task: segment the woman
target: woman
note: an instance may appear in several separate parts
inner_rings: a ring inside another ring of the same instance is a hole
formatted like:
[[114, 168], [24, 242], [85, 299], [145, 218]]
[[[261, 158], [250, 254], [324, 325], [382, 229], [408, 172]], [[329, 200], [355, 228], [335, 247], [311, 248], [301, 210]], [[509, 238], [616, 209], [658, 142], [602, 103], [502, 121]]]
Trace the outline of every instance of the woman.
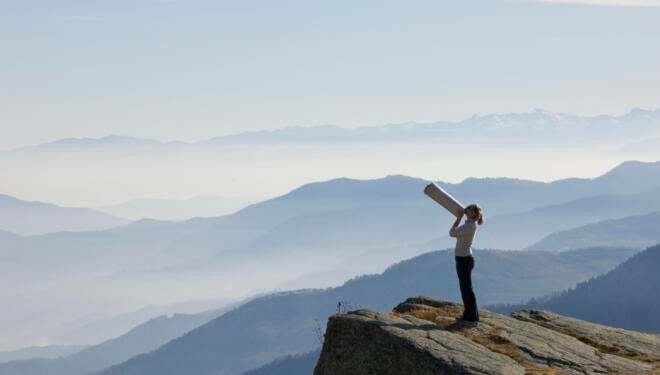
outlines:
[[[477, 322], [479, 319], [476, 302], [476, 298], [472, 289], [471, 272], [474, 267], [474, 258], [472, 254], [471, 246], [476, 233], [477, 224], [482, 225], [484, 222], [482, 210], [478, 204], [474, 203], [464, 209], [457, 218], [450, 230], [449, 235], [457, 239], [455, 251], [456, 267], [459, 280], [461, 294], [464, 306], [464, 311], [461, 319], [470, 322]], [[464, 214], [467, 218], [463, 225], [459, 226], [461, 220]]]

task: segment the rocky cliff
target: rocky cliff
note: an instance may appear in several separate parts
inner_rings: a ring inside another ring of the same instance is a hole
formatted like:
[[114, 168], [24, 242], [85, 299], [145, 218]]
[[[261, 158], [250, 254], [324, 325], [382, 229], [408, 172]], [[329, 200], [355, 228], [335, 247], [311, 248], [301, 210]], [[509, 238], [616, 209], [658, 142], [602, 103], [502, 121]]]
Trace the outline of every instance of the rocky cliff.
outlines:
[[435, 374], [500, 374], [504, 375], [529, 374], [541, 375], [572, 374], [588, 375], [595, 374], [660, 374], [660, 335], [640, 333], [613, 328], [566, 317], [542, 310], [521, 310], [506, 316], [480, 309], [481, 320], [477, 325], [455, 320], [462, 314], [463, 305], [425, 297], [415, 297], [404, 301], [387, 314], [363, 309], [335, 315], [329, 318], [322, 351], [313, 375], [388, 374], [426, 375]]

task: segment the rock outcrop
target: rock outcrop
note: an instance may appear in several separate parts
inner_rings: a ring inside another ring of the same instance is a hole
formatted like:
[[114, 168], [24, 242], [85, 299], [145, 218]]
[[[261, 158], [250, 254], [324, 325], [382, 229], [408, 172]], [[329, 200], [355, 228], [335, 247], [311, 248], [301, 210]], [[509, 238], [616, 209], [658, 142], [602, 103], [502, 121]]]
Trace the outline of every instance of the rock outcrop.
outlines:
[[660, 374], [660, 335], [638, 333], [595, 324], [539, 310], [521, 310], [506, 316], [480, 309], [481, 321], [476, 324], [455, 320], [462, 314], [463, 305], [426, 297], [414, 297], [400, 304], [388, 314], [363, 309], [334, 315], [328, 321], [323, 348], [313, 375], [388, 374], [428, 375], [435, 374], [500, 374], [504, 375], [531, 374], [545, 375], [564, 374], [572, 375], [611, 374]]

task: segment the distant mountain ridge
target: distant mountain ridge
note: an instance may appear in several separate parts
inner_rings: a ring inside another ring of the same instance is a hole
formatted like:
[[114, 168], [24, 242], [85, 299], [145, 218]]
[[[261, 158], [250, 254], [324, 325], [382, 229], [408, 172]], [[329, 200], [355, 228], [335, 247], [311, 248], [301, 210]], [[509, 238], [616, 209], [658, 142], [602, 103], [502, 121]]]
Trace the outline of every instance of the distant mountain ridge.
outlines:
[[[632, 216], [637, 216], [660, 210], [660, 187], [647, 192], [621, 195], [607, 194], [581, 198], [564, 203], [548, 205], [534, 208], [526, 212], [512, 213], [490, 217], [487, 224], [480, 232], [478, 242], [483, 247], [499, 247], [517, 249], [524, 248], [544, 237], [604, 220], [621, 219]], [[564, 250], [572, 248], [601, 245], [606, 242], [589, 242], [584, 238], [585, 242], [579, 243], [566, 244], [558, 248], [550, 245], [546, 246], [546, 250]], [[509, 238], [503, 238], [497, 234], [506, 232], [516, 228], [516, 235]], [[653, 242], [642, 242], [645, 247]]]
[[[297, 246], [307, 246], [312, 243], [323, 247], [322, 237], [334, 238], [338, 246], [353, 237], [346, 236], [346, 230], [362, 237], [360, 245], [368, 241], [372, 247], [401, 243], [419, 243], [445, 232], [430, 224], [447, 214], [420, 192], [429, 181], [403, 176], [389, 176], [383, 179], [357, 180], [343, 178], [304, 185], [282, 196], [252, 205], [232, 215], [214, 218], [194, 219], [176, 225], [155, 221], [149, 222], [153, 229], [160, 228], [183, 230], [187, 237], [199, 237], [209, 230], [215, 236], [223, 233], [223, 243], [240, 249], [292, 247], [290, 240], [295, 236]], [[588, 197], [598, 194], [642, 194], [652, 189], [660, 189], [660, 163], [626, 162], [607, 173], [594, 179], [567, 179], [548, 183], [502, 178], [469, 179], [457, 184], [438, 182], [441, 186], [466, 204], [477, 200], [486, 210], [487, 219], [494, 215], [524, 211], [528, 207], [540, 207]], [[487, 224], [480, 231], [480, 236], [502, 236], [506, 232], [491, 232]], [[122, 232], [132, 232], [145, 224], [141, 222], [129, 225]], [[494, 240], [482, 246], [504, 248]], [[200, 228], [203, 232], [187, 232], [194, 227]], [[383, 223], [374, 227], [374, 217]], [[382, 232], [384, 227], [392, 227], [391, 231]], [[545, 234], [553, 233], [550, 226]], [[445, 246], [451, 243], [447, 237]], [[252, 232], [248, 238], [244, 234]]]
[[[438, 183], [465, 204], [476, 200], [485, 208], [488, 224], [480, 228], [477, 246], [482, 248], [517, 249], [523, 248], [551, 233], [602, 219], [644, 213], [660, 207], [660, 162], [652, 163], [626, 162], [606, 174], [594, 179], [569, 179], [546, 183], [509, 179], [468, 179], [458, 184]], [[338, 246], [351, 237], [345, 234], [359, 232], [365, 244], [394, 243], [438, 236], [439, 228], [429, 225], [445, 214], [418, 192], [426, 181], [400, 176], [390, 176], [385, 179], [361, 181], [342, 179], [305, 185], [276, 200], [292, 197], [303, 200], [310, 196], [309, 207], [316, 207], [316, 211], [286, 218], [291, 212], [281, 216], [282, 223], [253, 242], [254, 246], [287, 247], [293, 245], [287, 240], [295, 236], [298, 245], [319, 243], [319, 240], [333, 238], [332, 243]], [[320, 211], [320, 206], [312, 200], [315, 195], [334, 203], [332, 210]], [[375, 233], [369, 238], [375, 216], [383, 225], [375, 228], [388, 234]], [[573, 204], [570, 214], [561, 211], [561, 204]], [[449, 246], [451, 241], [446, 236], [440, 246]], [[390, 185], [385, 192], [380, 185], [385, 183]], [[512, 230], [517, 231], [516, 237], [507, 235]], [[593, 194], [602, 194], [601, 198], [594, 198]], [[587, 247], [591, 244], [570, 247]], [[524, 212], [529, 208], [536, 208], [529, 212]], [[576, 218], [564, 218], [568, 215]]]
[[660, 242], [660, 210], [652, 213], [611, 220], [606, 220], [572, 229], [554, 233], [529, 246], [527, 250], [562, 250], [587, 246], [597, 246], [605, 244], [615, 246], [625, 243], [631, 246], [644, 247]]
[[571, 135], [576, 142], [593, 142], [597, 139], [629, 138], [633, 141], [646, 138], [651, 139], [659, 135], [660, 115], [660, 108], [653, 110], [634, 108], [629, 113], [618, 116], [601, 115], [595, 116], [580, 116], [561, 113], [554, 113], [539, 109], [530, 112], [499, 114], [476, 115], [458, 122], [443, 121], [431, 123], [410, 123], [348, 128], [332, 125], [310, 126], [295, 126], [269, 130], [260, 130], [216, 137], [191, 143], [179, 141], [169, 142], [162, 142], [150, 139], [113, 135], [100, 138], [67, 138], [48, 143], [20, 148], [12, 151], [61, 150], [68, 148], [80, 150], [93, 147], [106, 147], [170, 148], [186, 150], [198, 147], [204, 148], [219, 145], [246, 144], [318, 142], [324, 143], [341, 142], [424, 142], [432, 140], [460, 139], [467, 128], [471, 138], [487, 137], [492, 140], [524, 138], [532, 141], [541, 139], [545, 142], [552, 140], [560, 140], [567, 141], [566, 135]]
[[67, 356], [80, 351], [85, 348], [85, 346], [77, 345], [55, 345], [53, 346], [41, 346], [24, 348], [22, 349], [4, 352], [0, 352], [0, 364], [11, 361], [24, 360], [38, 358], [42, 358], [46, 359], [51, 358], [55, 358]]
[[63, 138], [50, 142], [21, 147], [11, 150], [6, 150], [3, 152], [20, 152], [43, 151], [68, 151], [102, 150], [104, 149], [110, 151], [114, 149], [133, 149], [137, 150], [142, 149], [153, 149], [161, 147], [175, 147], [188, 145], [187, 143], [180, 141], [164, 142], [152, 139], [122, 135], [114, 134], [96, 138], [89, 137], [71, 138]]
[[91, 209], [62, 207], [42, 202], [29, 202], [6, 195], [0, 193], [0, 229], [22, 235], [37, 235], [54, 232], [67, 231], [78, 231], [101, 230], [128, 224], [131, 221]]
[[133, 220], [148, 218], [159, 220], [172, 220], [177, 221], [186, 220], [195, 217], [214, 217], [221, 216], [233, 213], [243, 208], [249, 204], [255, 203], [259, 200], [250, 198], [229, 198], [214, 196], [201, 196], [183, 200], [149, 199], [136, 199], [114, 205], [96, 207], [95, 209], [99, 211]]

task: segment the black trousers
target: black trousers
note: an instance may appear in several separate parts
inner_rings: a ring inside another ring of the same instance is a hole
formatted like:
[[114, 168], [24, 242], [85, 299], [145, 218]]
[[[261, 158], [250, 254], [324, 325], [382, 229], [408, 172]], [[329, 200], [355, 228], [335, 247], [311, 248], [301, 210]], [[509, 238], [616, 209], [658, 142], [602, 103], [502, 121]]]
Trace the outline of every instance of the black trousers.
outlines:
[[474, 258], [471, 256], [457, 257], [456, 258], [456, 267], [459, 280], [460, 289], [464, 307], [463, 319], [471, 321], [478, 321], [479, 317], [477, 309], [476, 298], [472, 288], [471, 273], [474, 266]]

